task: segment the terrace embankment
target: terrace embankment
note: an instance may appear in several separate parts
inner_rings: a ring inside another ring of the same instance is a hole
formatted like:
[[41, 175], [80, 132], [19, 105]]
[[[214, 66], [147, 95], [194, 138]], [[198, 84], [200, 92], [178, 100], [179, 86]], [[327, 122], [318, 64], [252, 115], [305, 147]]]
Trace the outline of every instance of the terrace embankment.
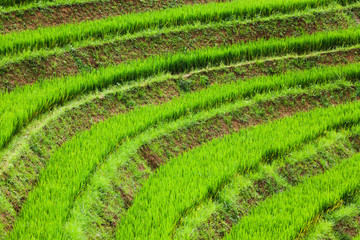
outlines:
[[8, 12], [0, 13], [0, 34], [5, 34], [16, 31], [33, 30], [42, 27], [48, 27], [70, 23], [76, 23], [84, 21], [88, 21], [105, 18], [107, 17], [132, 13], [139, 12], [154, 11], [169, 8], [177, 7], [188, 4], [203, 4], [216, 1], [220, 2], [222, 0], [178, 0], [174, 1], [170, 0], [154, 1], [149, 1], [133, 0], [129, 1], [121, 0], [117, 0], [101, 1], [91, 1], [83, 3], [67, 4], [54, 6], [36, 7], [29, 9], [21, 9]]
[[[278, 17], [241, 23], [215, 24], [211, 26], [188, 28], [166, 32], [152, 33], [137, 37], [121, 40], [76, 48], [71, 50], [61, 51], [55, 54], [46, 54], [36, 57], [32, 57], [19, 60], [15, 60], [0, 67], [1, 78], [0, 81], [0, 88], [4, 91], [11, 91], [20, 86], [34, 83], [38, 81], [47, 80], [54, 78], [78, 74], [82, 72], [91, 71], [100, 67], [127, 63], [134, 60], [144, 59], [157, 55], [164, 55], [178, 52], [218, 46], [227, 46], [239, 43], [244, 43], [261, 39], [280, 38], [284, 38], [292, 36], [300, 36], [305, 33], [310, 34], [318, 32], [350, 27], [357, 24], [350, 9], [321, 11], [316, 12], [299, 14], [294, 16]], [[354, 11], [358, 9], [354, 7]]]

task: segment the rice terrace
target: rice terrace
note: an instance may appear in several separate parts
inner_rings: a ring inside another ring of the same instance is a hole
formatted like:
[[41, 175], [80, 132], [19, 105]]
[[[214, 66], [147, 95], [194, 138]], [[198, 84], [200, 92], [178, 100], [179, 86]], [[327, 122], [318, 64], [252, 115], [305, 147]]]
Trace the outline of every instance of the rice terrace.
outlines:
[[219, 239], [230, 240], [351, 239], [360, 240], [360, 0], [23, 0], [0, 0], [0, 240], [94, 239], [149, 240], [176, 239]]

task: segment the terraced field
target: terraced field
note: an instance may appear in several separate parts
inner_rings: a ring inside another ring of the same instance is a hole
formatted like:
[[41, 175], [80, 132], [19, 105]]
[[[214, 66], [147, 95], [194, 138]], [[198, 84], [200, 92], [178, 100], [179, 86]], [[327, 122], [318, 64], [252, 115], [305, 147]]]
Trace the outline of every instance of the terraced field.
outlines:
[[285, 239], [360, 239], [360, 0], [231, 0], [95, 0], [0, 0], [0, 239]]

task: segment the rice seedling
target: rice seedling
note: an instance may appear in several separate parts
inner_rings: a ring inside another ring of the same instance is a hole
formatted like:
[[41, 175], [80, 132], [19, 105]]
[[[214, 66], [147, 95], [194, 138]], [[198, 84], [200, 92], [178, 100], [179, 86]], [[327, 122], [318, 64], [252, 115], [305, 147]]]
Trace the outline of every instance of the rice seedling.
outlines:
[[335, 3], [343, 5], [353, 3], [357, 3], [357, 0], [287, 0], [270, 1], [260, 0], [250, 2], [245, 0], [234, 0], [234, 1], [223, 3], [212, 3], [205, 5], [200, 4], [191, 6], [187, 6], [171, 9], [167, 9], [162, 11], [123, 15], [89, 22], [84, 22], [77, 24], [71, 24], [48, 28], [40, 28], [36, 30], [0, 35], [0, 55], [12, 54], [27, 50], [33, 50], [43, 48], [52, 48], [66, 45], [78, 41], [82, 41], [91, 38], [102, 38], [107, 35], [132, 33], [151, 28], [175, 27], [180, 25], [193, 24], [197, 22], [206, 23], [224, 21], [238, 18], [240, 19], [251, 18], [258, 15], [261, 11], [261, 16], [268, 16], [275, 13], [288, 13], [301, 10], [323, 6], [328, 6]]
[[353, 45], [359, 42], [360, 34], [360, 30], [356, 29], [349, 29], [328, 33], [324, 33], [296, 38], [268, 41], [261, 41], [243, 45], [243, 44], [220, 48], [214, 48], [204, 49], [160, 57], [156, 57], [123, 65], [104, 68], [98, 71], [70, 77], [65, 77], [51, 81], [42, 82], [34, 85], [18, 89], [10, 93], [4, 93], [0, 95], [0, 147], [4, 147], [13, 135], [17, 131], [39, 114], [78, 95], [78, 94], [106, 87], [112, 84], [118, 84], [139, 78], [144, 78], [164, 72], [177, 73], [189, 71], [193, 69], [222, 64], [229, 64], [241, 61], [257, 59], [262, 57], [282, 55], [293, 53], [297, 54], [306, 53], [314, 51], [334, 49], [337, 46]]

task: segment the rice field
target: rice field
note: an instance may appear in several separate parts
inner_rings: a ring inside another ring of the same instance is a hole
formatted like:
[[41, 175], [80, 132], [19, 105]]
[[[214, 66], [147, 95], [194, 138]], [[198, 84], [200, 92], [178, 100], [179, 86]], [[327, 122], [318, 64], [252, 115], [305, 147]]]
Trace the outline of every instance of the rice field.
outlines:
[[360, 239], [360, 41], [360, 1], [356, 0], [163, 0], [91, 0], [0, 0], [0, 239], [271, 239]]

